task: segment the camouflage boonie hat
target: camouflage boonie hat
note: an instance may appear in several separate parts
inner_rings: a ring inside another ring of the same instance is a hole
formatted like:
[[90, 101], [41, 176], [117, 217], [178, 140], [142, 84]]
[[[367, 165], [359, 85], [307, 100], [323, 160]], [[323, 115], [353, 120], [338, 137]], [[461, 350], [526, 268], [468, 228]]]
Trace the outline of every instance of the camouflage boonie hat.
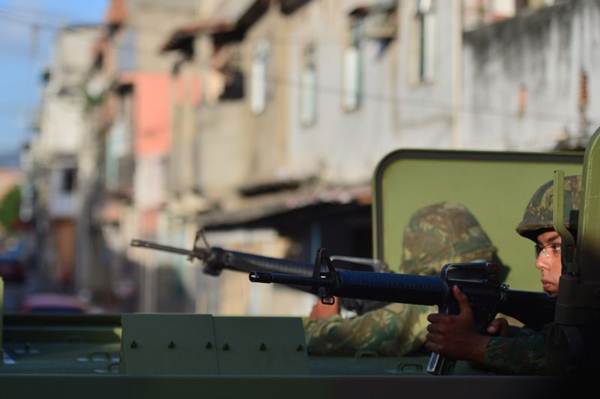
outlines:
[[477, 260], [491, 261], [496, 253], [496, 249], [487, 235], [471, 212], [464, 206], [458, 203], [443, 202], [422, 208], [413, 215], [404, 231], [402, 267], [405, 273], [431, 275], [439, 273], [443, 265], [450, 263], [467, 262]]
[[[527, 206], [522, 219], [516, 229], [519, 234], [534, 241], [538, 235], [544, 231], [554, 229], [553, 224], [553, 180], [550, 180], [537, 189], [530, 200]], [[581, 199], [581, 176], [572, 175], [565, 177], [564, 184], [564, 211], [566, 227], [576, 234], [578, 213]]]

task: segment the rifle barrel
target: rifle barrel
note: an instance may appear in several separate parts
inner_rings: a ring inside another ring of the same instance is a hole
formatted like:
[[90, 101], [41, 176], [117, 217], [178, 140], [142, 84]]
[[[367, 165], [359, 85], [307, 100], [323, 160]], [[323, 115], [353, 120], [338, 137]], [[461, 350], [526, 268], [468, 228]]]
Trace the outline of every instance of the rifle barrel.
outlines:
[[426, 305], [438, 305], [444, 303], [449, 292], [447, 284], [440, 277], [386, 273], [347, 271], [336, 271], [333, 279], [329, 274], [322, 274], [323, 278], [317, 279], [312, 277], [300, 276], [278, 273], [252, 272], [249, 277], [251, 282], [288, 284], [287, 285], [311, 287], [313, 292], [317, 292], [319, 287], [325, 287], [331, 295], [360, 299]]
[[334, 290], [333, 294], [340, 297], [349, 296], [362, 299], [424, 305], [438, 305], [444, 303], [450, 291], [445, 281], [441, 277], [390, 273], [355, 272], [339, 270], [337, 272], [339, 284]]
[[[250, 281], [254, 282], [288, 284], [298, 288], [307, 287], [310, 292], [318, 292], [320, 288], [326, 288], [328, 295], [365, 300], [423, 305], [442, 305], [454, 300], [448, 284], [442, 277], [387, 273], [380, 273], [337, 270], [333, 276], [328, 273], [322, 273], [320, 278], [279, 273], [255, 272], [250, 274]], [[490, 307], [490, 311], [494, 310], [517, 319], [532, 328], [539, 328], [554, 319], [555, 300], [544, 293], [510, 290], [501, 288], [477, 287], [478, 280], [471, 281], [459, 279], [451, 283], [460, 282], [468, 283], [461, 288], [465, 294], [471, 293], [475, 299], [471, 306], [487, 307], [493, 303], [497, 304]]]
[[184, 255], [195, 257], [200, 259], [204, 259], [208, 254], [208, 252], [200, 251], [194, 251], [165, 245], [138, 239], [133, 239], [130, 245], [133, 247], [138, 247], [152, 249]]

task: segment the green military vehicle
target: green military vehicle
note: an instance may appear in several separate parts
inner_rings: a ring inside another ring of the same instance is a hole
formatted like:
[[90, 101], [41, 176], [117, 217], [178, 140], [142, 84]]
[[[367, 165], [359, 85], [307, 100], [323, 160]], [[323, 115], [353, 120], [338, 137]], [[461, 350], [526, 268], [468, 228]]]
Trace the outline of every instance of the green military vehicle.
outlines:
[[[316, 357], [307, 353], [301, 320], [293, 317], [231, 317], [189, 314], [57, 315], [7, 315], [2, 318], [1, 335], [3, 361], [0, 365], [0, 392], [7, 397], [31, 398], [52, 397], [250, 397], [366, 397], [392, 395], [427, 397], [466, 397], [480, 392], [487, 397], [528, 396], [558, 396], [561, 380], [556, 377], [492, 375], [459, 362], [451, 375], [434, 376], [426, 373], [429, 355], [400, 357]], [[395, 269], [400, 263], [400, 246], [403, 228], [414, 211], [422, 206], [442, 201], [453, 201], [465, 204], [477, 217], [497, 247], [499, 255], [510, 268], [507, 279], [511, 289], [539, 291], [539, 278], [533, 266], [531, 245], [513, 232], [533, 191], [558, 169], [568, 174], [583, 174], [584, 192], [578, 235], [577, 270], [569, 270], [569, 290], [561, 291], [558, 302], [564, 314], [556, 321], [572, 331], [579, 331], [585, 345], [596, 330], [600, 253], [600, 135], [598, 131], [592, 139], [584, 157], [580, 154], [505, 153], [495, 152], [403, 150], [391, 153], [379, 163], [373, 178], [374, 202], [373, 211], [374, 257]], [[225, 252], [219, 261], [235, 263], [235, 256]], [[261, 264], [261, 257], [253, 257], [249, 265]]]

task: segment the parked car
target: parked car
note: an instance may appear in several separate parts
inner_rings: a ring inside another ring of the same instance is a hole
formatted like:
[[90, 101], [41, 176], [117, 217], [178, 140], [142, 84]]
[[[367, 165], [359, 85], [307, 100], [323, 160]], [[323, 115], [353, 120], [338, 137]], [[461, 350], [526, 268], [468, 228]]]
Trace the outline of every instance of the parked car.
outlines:
[[21, 306], [22, 313], [37, 314], [83, 314], [88, 312], [89, 308], [87, 304], [77, 297], [72, 295], [52, 293], [39, 293], [27, 296]]
[[6, 283], [24, 283], [26, 276], [26, 268], [23, 262], [24, 244], [20, 240], [8, 248], [0, 249], [0, 276], [4, 281]]

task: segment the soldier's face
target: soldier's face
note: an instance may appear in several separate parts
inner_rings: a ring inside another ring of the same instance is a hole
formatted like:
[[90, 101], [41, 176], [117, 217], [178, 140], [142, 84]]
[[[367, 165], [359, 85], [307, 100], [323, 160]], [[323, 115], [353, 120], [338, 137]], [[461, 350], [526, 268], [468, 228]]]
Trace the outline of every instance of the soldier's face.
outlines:
[[544, 291], [550, 295], [554, 296], [558, 294], [559, 285], [559, 281], [562, 269], [560, 248], [561, 240], [560, 236], [554, 231], [548, 231], [539, 235], [538, 234], [536, 248], [536, 268], [541, 272], [541, 281]]

